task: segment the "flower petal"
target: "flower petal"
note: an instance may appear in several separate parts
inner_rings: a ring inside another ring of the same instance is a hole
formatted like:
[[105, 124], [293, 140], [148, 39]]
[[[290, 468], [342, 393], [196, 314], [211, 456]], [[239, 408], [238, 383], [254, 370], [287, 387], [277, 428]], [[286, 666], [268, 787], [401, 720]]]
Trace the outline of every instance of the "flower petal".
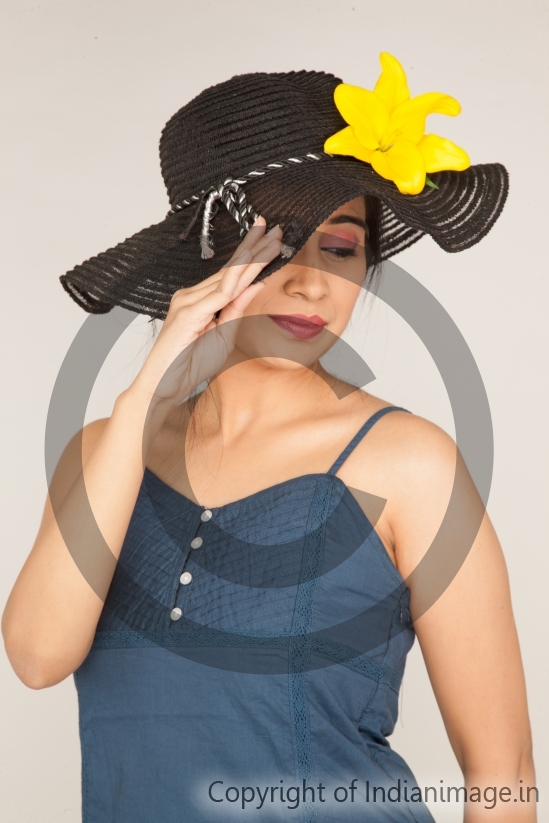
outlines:
[[404, 138], [417, 144], [424, 135], [426, 117], [430, 114], [442, 114], [454, 116], [460, 113], [461, 107], [456, 99], [442, 93], [430, 92], [415, 97], [401, 104], [392, 112], [387, 130], [391, 134], [397, 132]]
[[387, 160], [387, 153], [377, 150], [372, 153], [370, 162], [375, 171], [384, 178], [389, 180], [393, 180], [393, 172]]
[[470, 161], [469, 157], [465, 151], [451, 141], [434, 134], [429, 134], [424, 136], [417, 146], [424, 160], [425, 168], [427, 173], [445, 170], [464, 170], [470, 166]]
[[324, 151], [333, 154], [349, 155], [369, 163], [372, 150], [365, 148], [357, 138], [352, 127], [348, 126], [326, 139], [324, 146]]
[[334, 101], [340, 113], [346, 122], [353, 127], [357, 137], [365, 148], [376, 149], [379, 145], [381, 138], [386, 130], [389, 119], [389, 112], [387, 106], [382, 99], [372, 92], [357, 86], [342, 83], [337, 86], [334, 92]]
[[393, 56], [386, 52], [380, 53], [380, 61], [382, 68], [382, 72], [374, 88], [374, 93], [384, 101], [388, 108], [391, 113], [396, 107], [410, 98], [410, 93], [408, 88], [406, 75], [402, 66], [398, 60]]
[[417, 194], [423, 190], [425, 183], [425, 167], [423, 158], [416, 145], [410, 141], [401, 139], [396, 141], [390, 149], [385, 152], [377, 151], [372, 153], [371, 163], [376, 172], [385, 178], [393, 180], [402, 194]]

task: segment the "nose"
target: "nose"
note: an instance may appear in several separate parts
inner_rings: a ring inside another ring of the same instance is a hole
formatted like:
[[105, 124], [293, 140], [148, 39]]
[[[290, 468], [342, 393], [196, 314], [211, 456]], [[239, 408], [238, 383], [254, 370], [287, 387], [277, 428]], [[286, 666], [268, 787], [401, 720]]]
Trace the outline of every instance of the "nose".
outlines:
[[305, 248], [301, 250], [295, 256], [291, 262], [284, 267], [286, 278], [284, 284], [284, 290], [287, 295], [297, 297], [301, 296], [308, 301], [313, 302], [319, 301], [329, 293], [329, 283], [327, 274], [313, 265], [313, 260], [308, 260]]

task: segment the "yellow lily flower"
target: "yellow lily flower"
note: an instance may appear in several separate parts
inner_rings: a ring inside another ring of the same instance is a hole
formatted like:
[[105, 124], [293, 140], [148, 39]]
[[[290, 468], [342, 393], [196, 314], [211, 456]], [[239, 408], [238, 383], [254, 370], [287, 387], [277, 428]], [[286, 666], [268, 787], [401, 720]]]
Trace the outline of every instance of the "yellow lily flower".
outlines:
[[334, 101], [342, 117], [350, 125], [325, 140], [324, 151], [333, 154], [349, 155], [369, 163], [379, 175], [394, 182], [402, 194], [417, 194], [424, 189], [427, 173], [445, 170], [464, 170], [470, 166], [470, 160], [466, 152], [451, 141], [433, 134], [425, 134], [426, 117], [430, 114], [458, 115], [461, 110], [459, 101], [443, 93], [431, 92], [411, 98], [404, 69], [395, 57], [383, 51], [380, 56], [382, 71], [373, 91], [343, 83], [337, 86], [334, 93]]

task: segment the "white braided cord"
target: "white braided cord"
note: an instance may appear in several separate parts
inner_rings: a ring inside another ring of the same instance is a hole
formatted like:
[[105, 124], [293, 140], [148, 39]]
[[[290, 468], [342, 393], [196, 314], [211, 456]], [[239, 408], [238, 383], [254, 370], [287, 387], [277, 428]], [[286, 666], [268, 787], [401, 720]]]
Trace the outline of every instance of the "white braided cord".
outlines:
[[[210, 259], [214, 254], [214, 247], [211, 232], [212, 211], [215, 201], [220, 200], [234, 219], [240, 224], [240, 237], [246, 233], [259, 215], [251, 205], [247, 202], [245, 193], [242, 187], [245, 183], [278, 169], [333, 157], [333, 155], [325, 152], [315, 153], [311, 152], [303, 156], [287, 158], [286, 160], [272, 162], [260, 169], [255, 169], [244, 175], [234, 179], [230, 177], [226, 178], [223, 183], [201, 191], [200, 194], [195, 194], [177, 204], [169, 211], [167, 216], [177, 213], [193, 203], [203, 200], [206, 194], [200, 238], [201, 253], [202, 259]], [[290, 256], [293, 251], [290, 247], [285, 247], [286, 256]]]
[[[317, 161], [328, 158], [332, 158], [334, 156], [326, 152], [321, 152], [313, 153], [311, 152], [303, 156], [293, 157], [278, 161], [272, 162], [261, 168], [253, 170], [244, 175], [234, 179], [235, 184], [242, 185], [251, 180], [263, 176], [271, 171], [290, 166], [297, 165], [310, 161]], [[208, 189], [201, 190], [199, 194], [194, 194], [172, 207], [168, 213], [168, 216], [182, 210], [187, 206], [200, 200], [204, 194], [217, 188], [213, 186]]]

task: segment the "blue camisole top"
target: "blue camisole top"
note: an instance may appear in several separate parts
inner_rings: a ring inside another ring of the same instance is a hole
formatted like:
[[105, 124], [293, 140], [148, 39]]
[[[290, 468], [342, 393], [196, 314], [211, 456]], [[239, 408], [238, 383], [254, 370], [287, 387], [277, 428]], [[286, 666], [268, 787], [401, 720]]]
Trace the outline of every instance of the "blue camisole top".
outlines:
[[83, 823], [210, 823], [232, 821], [310, 823], [381, 821], [388, 823], [433, 823], [411, 770], [386, 739], [394, 729], [406, 656], [415, 638], [409, 607], [410, 592], [360, 505], [336, 472], [376, 421], [398, 407], [388, 406], [368, 419], [327, 473], [299, 476], [218, 508], [204, 509], [146, 470], [90, 653], [74, 674], [78, 694], [82, 759]]

